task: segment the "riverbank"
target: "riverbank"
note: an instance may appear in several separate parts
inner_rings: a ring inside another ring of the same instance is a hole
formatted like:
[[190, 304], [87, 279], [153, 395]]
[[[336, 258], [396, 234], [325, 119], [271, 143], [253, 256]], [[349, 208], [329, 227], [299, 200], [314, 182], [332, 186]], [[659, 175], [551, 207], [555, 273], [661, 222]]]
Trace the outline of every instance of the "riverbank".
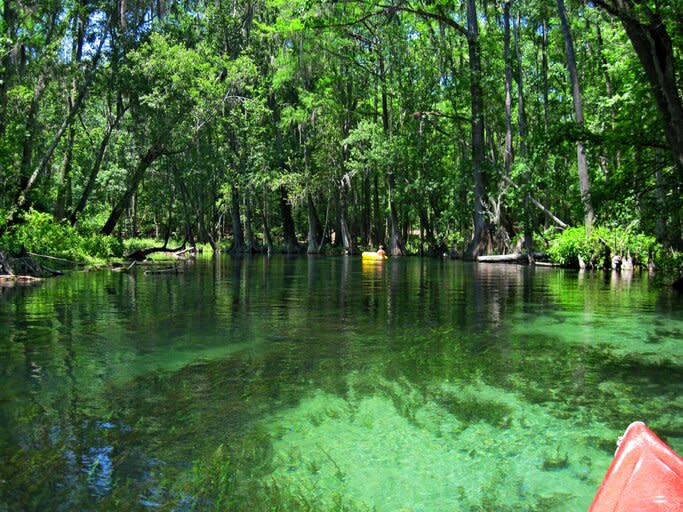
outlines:
[[[78, 228], [56, 220], [51, 215], [31, 210], [25, 214], [23, 222], [4, 232], [0, 239], [0, 273], [5, 281], [33, 282], [30, 278], [44, 278], [75, 270], [108, 267], [120, 270], [134, 261], [178, 261], [201, 254], [229, 253], [235, 256], [265, 253], [261, 251], [237, 252], [228, 236], [211, 244], [185, 240], [142, 238], [123, 239], [110, 235], [102, 235], [94, 226]], [[653, 236], [625, 228], [596, 226], [589, 233], [582, 227], [570, 227], [561, 232], [545, 233], [534, 244], [542, 251], [529, 258], [519, 250], [515, 253], [498, 255], [492, 254], [482, 255], [477, 260], [483, 264], [492, 263], [535, 264], [568, 268], [595, 270], [605, 269], [624, 272], [645, 271], [658, 274], [663, 281], [682, 289], [683, 265], [683, 253], [662, 246]], [[330, 256], [341, 256], [347, 252], [340, 246], [326, 245], [320, 248], [319, 254]], [[302, 255], [306, 253], [303, 242], [294, 248], [283, 243], [279, 252]], [[463, 252], [454, 247], [446, 256], [453, 258]], [[351, 255], [373, 248], [357, 245]]]

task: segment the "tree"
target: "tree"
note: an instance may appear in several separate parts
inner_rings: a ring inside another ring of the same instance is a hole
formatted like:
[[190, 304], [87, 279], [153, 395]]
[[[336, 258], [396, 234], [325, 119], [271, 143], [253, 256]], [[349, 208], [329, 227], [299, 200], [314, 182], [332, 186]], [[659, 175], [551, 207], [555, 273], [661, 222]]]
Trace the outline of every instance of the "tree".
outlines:
[[[679, 213], [682, 205], [680, 198], [683, 194], [683, 102], [679, 72], [676, 68], [680, 63], [681, 34], [680, 27], [674, 28], [674, 39], [669, 32], [671, 23], [678, 23], [682, 7], [680, 1], [664, 2], [657, 1], [637, 2], [630, 0], [597, 0], [595, 3], [620, 20], [645, 72], [659, 113], [664, 135], [678, 176], [675, 194], [679, 199], [673, 206]], [[680, 217], [674, 224], [673, 242], [679, 247], [683, 247], [683, 241], [681, 234]], [[675, 57], [677, 47], [679, 58]]]
[[[569, 74], [575, 113], [575, 122], [580, 131], [584, 126], [584, 112], [573, 41], [568, 22], [565, 9], [564, 0], [557, 0], [558, 11], [560, 19], [565, 46], [567, 61], [567, 66]], [[585, 140], [580, 139], [576, 141], [577, 153], [577, 162], [581, 197], [584, 213], [584, 223], [588, 231], [592, 227], [595, 215], [590, 194], [590, 178], [586, 158]]]

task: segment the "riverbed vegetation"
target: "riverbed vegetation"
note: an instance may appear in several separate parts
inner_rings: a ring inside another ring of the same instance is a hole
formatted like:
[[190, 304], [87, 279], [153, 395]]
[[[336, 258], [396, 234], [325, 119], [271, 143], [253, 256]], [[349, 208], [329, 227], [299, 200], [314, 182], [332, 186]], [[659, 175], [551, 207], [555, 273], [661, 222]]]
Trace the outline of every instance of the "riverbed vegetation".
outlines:
[[391, 254], [448, 254], [471, 258], [486, 254], [547, 252], [556, 263], [610, 265], [614, 256], [637, 265], [675, 266], [680, 259], [683, 176], [683, 110], [680, 91], [683, 41], [680, 28], [681, 0], [639, 2], [522, 0], [495, 2], [334, 2], [135, 0], [22, 2], [0, 1], [0, 247], [9, 253], [34, 252], [81, 261], [124, 257], [149, 238], [163, 248], [203, 245], [215, 252], [353, 253], [383, 243]]

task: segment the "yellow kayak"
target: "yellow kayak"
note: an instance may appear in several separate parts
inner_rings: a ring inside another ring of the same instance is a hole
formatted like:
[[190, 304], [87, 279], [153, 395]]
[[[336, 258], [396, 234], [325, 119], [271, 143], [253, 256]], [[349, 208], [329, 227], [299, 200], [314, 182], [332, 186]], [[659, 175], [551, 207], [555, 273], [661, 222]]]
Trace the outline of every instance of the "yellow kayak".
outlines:
[[379, 254], [376, 252], [366, 251], [362, 253], [362, 259], [365, 260], [369, 260], [382, 261], [388, 259], [388, 257], [384, 254]]

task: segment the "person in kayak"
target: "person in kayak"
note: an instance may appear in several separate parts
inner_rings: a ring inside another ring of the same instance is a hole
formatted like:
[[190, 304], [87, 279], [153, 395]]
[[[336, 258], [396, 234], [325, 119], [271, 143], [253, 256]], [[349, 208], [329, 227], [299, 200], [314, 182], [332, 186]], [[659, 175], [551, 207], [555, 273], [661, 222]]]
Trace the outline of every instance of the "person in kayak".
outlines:
[[382, 245], [379, 245], [379, 247], [377, 251], [377, 255], [381, 256], [385, 256], [386, 254]]

